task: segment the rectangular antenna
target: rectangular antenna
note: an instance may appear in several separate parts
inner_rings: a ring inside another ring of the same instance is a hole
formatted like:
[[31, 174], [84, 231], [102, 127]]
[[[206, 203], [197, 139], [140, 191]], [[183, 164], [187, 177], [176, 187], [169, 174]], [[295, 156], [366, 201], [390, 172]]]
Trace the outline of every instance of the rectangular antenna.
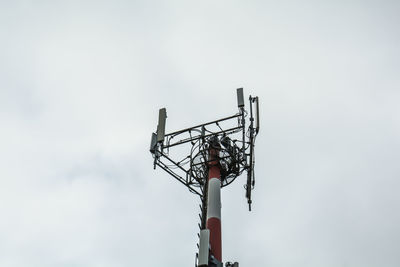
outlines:
[[259, 108], [259, 99], [257, 95], [256, 100], [256, 133], [260, 132], [259, 131], [260, 125]]
[[198, 266], [200, 267], [204, 267], [208, 266], [209, 258], [209, 250], [210, 234], [210, 230], [208, 229], [202, 229], [200, 233], [200, 244], [199, 249]]
[[244, 101], [243, 92], [243, 88], [238, 88], [237, 91], [237, 97], [238, 107], [240, 108], [244, 107]]
[[167, 115], [166, 112], [166, 108], [161, 108], [159, 111], [159, 117], [157, 129], [157, 142], [162, 142], [164, 141], [165, 133], [165, 128]]
[[157, 135], [154, 133], [152, 133], [150, 148], [150, 152], [153, 153], [155, 152], [155, 148], [157, 143]]

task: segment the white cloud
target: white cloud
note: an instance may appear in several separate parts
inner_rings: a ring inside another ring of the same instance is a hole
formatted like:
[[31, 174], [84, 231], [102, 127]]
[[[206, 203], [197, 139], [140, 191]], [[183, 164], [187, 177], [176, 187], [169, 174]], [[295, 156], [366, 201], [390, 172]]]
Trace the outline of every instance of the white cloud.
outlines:
[[260, 96], [262, 112], [261, 132], [257, 141], [256, 186], [252, 213], [247, 212], [242, 177], [223, 192], [223, 261], [238, 260], [242, 266], [258, 265], [273, 266], [397, 266], [400, 261], [397, 254], [399, 234], [398, 198], [397, 194], [400, 122], [398, 118], [399, 56], [398, 3], [388, 1], [382, 3], [353, 1], [349, 3], [307, 2], [220, 2], [190, 3], [182, 1], [132, 2], [121, 1], [51, 2], [16, 1], [0, 4], [0, 119], [2, 125], [0, 135], [0, 261], [1, 266], [76, 266], [193, 265], [196, 248], [197, 199], [165, 173], [152, 170], [152, 160], [148, 150], [151, 131], [155, 131], [158, 108], [166, 106], [168, 114], [167, 127], [170, 131], [235, 113], [235, 87], [245, 87], [245, 93]]

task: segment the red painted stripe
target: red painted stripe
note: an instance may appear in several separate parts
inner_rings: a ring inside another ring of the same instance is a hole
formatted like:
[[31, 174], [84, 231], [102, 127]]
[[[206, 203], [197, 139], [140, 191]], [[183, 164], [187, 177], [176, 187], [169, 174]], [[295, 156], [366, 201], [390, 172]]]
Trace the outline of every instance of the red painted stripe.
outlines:
[[220, 219], [213, 217], [207, 220], [206, 226], [210, 231], [210, 237], [211, 253], [218, 261], [222, 262], [222, 254], [221, 233], [221, 223]]
[[208, 179], [209, 180], [213, 178], [217, 178], [220, 179], [220, 170], [219, 166], [210, 166], [209, 170]]

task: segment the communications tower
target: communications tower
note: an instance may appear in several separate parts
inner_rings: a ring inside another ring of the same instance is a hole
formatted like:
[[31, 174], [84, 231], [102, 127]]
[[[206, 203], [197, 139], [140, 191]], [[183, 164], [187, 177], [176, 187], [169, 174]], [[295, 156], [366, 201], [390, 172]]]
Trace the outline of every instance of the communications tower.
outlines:
[[[254, 150], [256, 137], [259, 131], [259, 104], [258, 97], [249, 96], [250, 112], [246, 112], [243, 94], [243, 88], [238, 88], [237, 93], [238, 112], [231, 116], [166, 134], [165, 130], [167, 113], [165, 107], [159, 110], [157, 131], [152, 134], [150, 151], [154, 159], [154, 169], [158, 166], [188, 188], [190, 192], [199, 196], [201, 203], [200, 207], [199, 240], [197, 246], [199, 250], [196, 254], [195, 267], [222, 267], [221, 208], [221, 200], [220, 193], [222, 188], [230, 184], [245, 171], [247, 172], [247, 180], [244, 186], [250, 212], [252, 203], [251, 192], [255, 184], [254, 169], [255, 159]], [[239, 267], [238, 263], [225, 262], [225, 266]], [[186, 152], [182, 156], [182, 150]]]

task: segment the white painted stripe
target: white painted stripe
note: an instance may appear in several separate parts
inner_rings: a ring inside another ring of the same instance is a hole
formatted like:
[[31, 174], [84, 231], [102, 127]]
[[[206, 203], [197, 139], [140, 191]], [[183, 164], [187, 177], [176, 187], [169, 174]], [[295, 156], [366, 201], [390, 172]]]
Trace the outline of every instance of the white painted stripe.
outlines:
[[207, 219], [214, 217], [220, 219], [221, 219], [221, 200], [220, 196], [221, 186], [221, 181], [217, 178], [212, 178], [209, 180], [208, 189], [208, 196], [207, 215]]

